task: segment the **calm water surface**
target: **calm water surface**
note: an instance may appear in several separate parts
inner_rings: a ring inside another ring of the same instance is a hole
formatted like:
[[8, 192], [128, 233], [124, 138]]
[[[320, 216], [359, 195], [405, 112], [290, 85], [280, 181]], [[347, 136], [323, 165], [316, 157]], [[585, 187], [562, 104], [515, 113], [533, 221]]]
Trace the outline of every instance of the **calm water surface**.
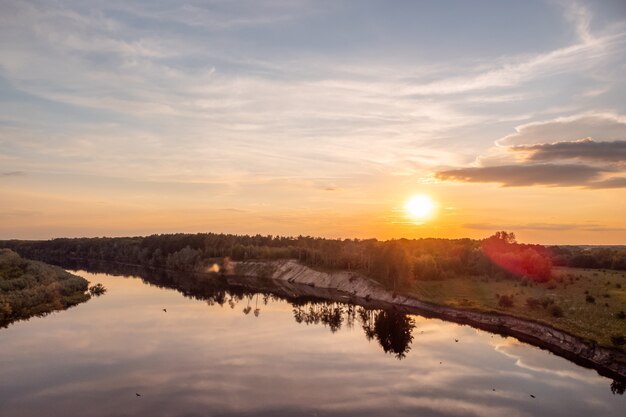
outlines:
[[89, 280], [102, 283], [110, 290], [103, 296], [66, 311], [0, 328], [0, 416], [302, 416], [596, 416], [626, 416], [626, 396], [611, 393], [610, 380], [542, 350], [518, 341], [444, 321], [364, 309], [335, 303], [293, 304], [268, 295], [236, 292], [226, 294], [215, 302], [184, 296], [176, 290], [154, 286], [137, 278], [77, 272]]

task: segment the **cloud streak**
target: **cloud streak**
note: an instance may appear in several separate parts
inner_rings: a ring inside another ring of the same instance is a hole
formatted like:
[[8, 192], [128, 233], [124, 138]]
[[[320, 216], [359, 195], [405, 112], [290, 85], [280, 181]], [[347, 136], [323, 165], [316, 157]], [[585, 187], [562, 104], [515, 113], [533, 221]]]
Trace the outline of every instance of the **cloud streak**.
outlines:
[[436, 173], [436, 178], [441, 180], [484, 183], [498, 183], [510, 187], [542, 185], [549, 186], [577, 186], [590, 183], [600, 178], [601, 174], [608, 172], [604, 169], [585, 165], [573, 164], [534, 164], [530, 165], [506, 165], [486, 167], [473, 167], [445, 170]]
[[496, 142], [498, 145], [505, 146], [542, 144], [548, 143], [574, 141], [589, 138], [600, 141], [617, 141], [626, 139], [626, 118], [617, 115], [608, 113], [597, 113], [595, 114], [583, 114], [559, 118], [552, 120], [521, 125], [515, 128], [516, 133], [504, 137]]
[[532, 186], [575, 187], [594, 189], [626, 188], [626, 177], [618, 175], [626, 173], [626, 118], [613, 114], [598, 113], [580, 115], [521, 125], [516, 128], [516, 133], [496, 141], [497, 146], [489, 155], [477, 157], [478, 166], [441, 170], [435, 173], [435, 177], [440, 180], [482, 183], [498, 183], [504, 186]]
[[541, 162], [568, 159], [575, 159], [584, 161], [603, 162], [626, 162], [626, 140], [609, 142], [597, 142], [590, 138], [569, 142], [561, 142], [533, 145], [519, 145], [509, 148], [515, 152], [525, 152], [530, 154], [527, 160], [535, 162]]
[[599, 224], [586, 224], [564, 223], [537, 223], [515, 224], [487, 223], [468, 223], [463, 225], [464, 228], [479, 230], [488, 230], [492, 231], [499, 230], [521, 230], [544, 231], [569, 231], [576, 230], [590, 232], [620, 232], [626, 230], [626, 229], [617, 227], [612, 227]]
[[626, 188], [626, 177], [615, 177], [600, 181], [594, 182], [586, 184], [586, 188], [595, 189], [603, 189], [622, 188]]

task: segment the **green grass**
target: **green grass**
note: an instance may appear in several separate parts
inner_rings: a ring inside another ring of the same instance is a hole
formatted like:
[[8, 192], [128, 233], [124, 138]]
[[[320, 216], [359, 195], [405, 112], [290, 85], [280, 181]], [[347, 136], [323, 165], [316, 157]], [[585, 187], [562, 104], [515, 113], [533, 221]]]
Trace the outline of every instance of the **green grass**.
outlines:
[[[546, 283], [534, 283], [511, 279], [500, 279], [492, 277], [475, 278], [456, 278], [437, 281], [416, 281], [409, 290], [409, 295], [421, 300], [437, 304], [474, 309], [479, 311], [504, 313], [545, 323], [579, 337], [594, 341], [600, 345], [614, 348], [619, 347], [612, 343], [611, 336], [616, 335], [626, 336], [626, 320], [616, 317], [620, 311], [626, 312], [626, 271], [591, 270], [568, 268], [555, 268], [552, 279]], [[554, 302], [545, 308], [539, 305], [535, 308], [529, 307], [526, 302], [528, 298], [550, 300]], [[500, 307], [498, 295], [513, 296], [513, 307]], [[563, 313], [563, 317], [554, 317], [551, 305], [559, 306]], [[587, 294], [595, 299], [594, 303], [586, 302]], [[626, 350], [624, 345], [621, 350]]]

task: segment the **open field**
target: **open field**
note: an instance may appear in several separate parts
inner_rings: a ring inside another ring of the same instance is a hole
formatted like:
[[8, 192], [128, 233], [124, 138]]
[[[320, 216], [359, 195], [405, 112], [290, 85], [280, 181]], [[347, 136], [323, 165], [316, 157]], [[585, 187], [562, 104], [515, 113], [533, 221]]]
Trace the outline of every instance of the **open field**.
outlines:
[[531, 319], [548, 324], [577, 336], [594, 341], [603, 346], [625, 349], [619, 338], [626, 337], [626, 319], [620, 312], [626, 313], [626, 272], [620, 271], [578, 269], [574, 268], [556, 268], [550, 281], [543, 283], [489, 277], [479, 278], [455, 278], [438, 281], [416, 281], [408, 292], [412, 296], [421, 300], [434, 303], [489, 312], [498, 312]]

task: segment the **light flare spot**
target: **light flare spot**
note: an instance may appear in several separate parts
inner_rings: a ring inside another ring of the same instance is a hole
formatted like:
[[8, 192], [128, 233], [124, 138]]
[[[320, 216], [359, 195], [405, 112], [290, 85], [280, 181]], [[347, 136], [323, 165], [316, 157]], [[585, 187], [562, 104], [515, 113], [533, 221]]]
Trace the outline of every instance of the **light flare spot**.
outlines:
[[416, 222], [422, 222], [432, 217], [436, 210], [437, 205], [431, 197], [427, 195], [419, 194], [421, 195], [414, 195], [405, 203], [404, 207], [407, 217]]

